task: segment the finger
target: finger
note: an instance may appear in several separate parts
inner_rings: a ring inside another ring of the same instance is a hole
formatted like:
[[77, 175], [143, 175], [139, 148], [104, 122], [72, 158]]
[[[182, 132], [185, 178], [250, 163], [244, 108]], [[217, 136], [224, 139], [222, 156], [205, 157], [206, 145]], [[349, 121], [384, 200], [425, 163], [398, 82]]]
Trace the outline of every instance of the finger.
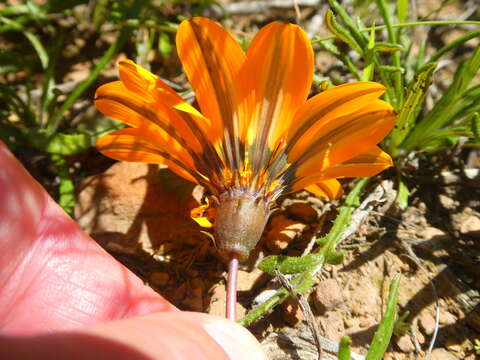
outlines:
[[170, 360], [193, 359], [244, 359], [255, 360], [266, 359], [257, 341], [246, 329], [235, 323], [227, 320], [197, 313], [167, 312], [116, 321], [92, 326], [74, 331], [27, 338], [6, 338], [0, 339], [0, 354], [2, 359], [36, 359], [41, 358], [78, 359], [93, 358], [101, 360], [106, 359], [166, 359]]
[[155, 311], [168, 311], [176, 309], [151, 289], [143, 284], [141, 280], [114, 259], [82, 231], [79, 227], [48, 195], [45, 191], [25, 170], [4, 145], [0, 143], [0, 330], [5, 333], [13, 333], [32, 334], [65, 329], [69, 329], [92, 323], [148, 313]]

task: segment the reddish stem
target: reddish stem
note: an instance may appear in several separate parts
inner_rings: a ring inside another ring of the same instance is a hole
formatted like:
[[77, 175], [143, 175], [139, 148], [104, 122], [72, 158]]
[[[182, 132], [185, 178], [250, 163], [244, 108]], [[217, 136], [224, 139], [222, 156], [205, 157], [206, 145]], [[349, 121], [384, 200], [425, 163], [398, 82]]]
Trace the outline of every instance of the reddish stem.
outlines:
[[237, 291], [238, 264], [238, 259], [236, 253], [230, 253], [230, 257], [228, 267], [227, 289], [226, 296], [226, 315], [227, 319], [235, 321], [236, 319], [236, 313]]

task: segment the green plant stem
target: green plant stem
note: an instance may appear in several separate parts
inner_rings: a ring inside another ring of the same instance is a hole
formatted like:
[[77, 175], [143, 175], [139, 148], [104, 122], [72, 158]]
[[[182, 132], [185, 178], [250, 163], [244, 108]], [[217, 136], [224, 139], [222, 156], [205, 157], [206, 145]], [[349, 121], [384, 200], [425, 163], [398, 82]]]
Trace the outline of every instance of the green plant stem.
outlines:
[[[85, 90], [92, 84], [106, 65], [123, 46], [130, 35], [132, 31], [132, 28], [126, 27], [121, 30], [117, 40], [113, 43], [90, 73], [88, 77], [78, 85], [72, 93], [71, 92], [65, 101], [55, 113], [49, 121], [47, 129], [47, 134], [51, 135], [55, 133], [64, 115], [76, 101], [78, 97], [82, 95]], [[146, 3], [146, 0], [136, 0], [131, 9], [129, 16], [136, 17], [145, 3]]]
[[[384, 20], [390, 42], [394, 44], [398, 44], [397, 35], [393, 29], [390, 19], [390, 16], [388, 10], [387, 5], [385, 0], [377, 0], [381, 15]], [[398, 111], [401, 107], [403, 102], [403, 88], [402, 73], [394, 73], [393, 78], [395, 90], [395, 100], [396, 108]], [[393, 65], [397, 67], [401, 67], [401, 63], [400, 54], [397, 50], [391, 53]]]
[[[344, 203], [340, 209], [337, 217], [331, 230], [325, 237], [321, 239], [325, 246], [321, 249], [327, 254], [335, 248], [343, 232], [348, 225], [353, 212], [359, 205], [359, 199], [365, 187], [371, 179], [369, 178], [362, 178], [357, 181], [352, 189], [349, 193]], [[241, 325], [245, 326], [249, 325], [287, 298], [290, 294], [284, 287], [274, 293], [270, 298], [247, 314], [247, 315], [238, 321]], [[305, 276], [305, 273], [300, 273], [291, 282], [295, 283], [302, 279], [300, 278]], [[328, 256], [323, 257], [323, 263]], [[317, 269], [314, 269], [311, 274], [315, 273]]]
[[[462, 25], [480, 25], [480, 21], [445, 21], [440, 20], [436, 21], [422, 21], [406, 23], [391, 24], [391, 28], [404, 28], [408, 27], [429, 26]], [[327, 40], [332, 40], [336, 38], [336, 36], [329, 36], [325, 37], [319, 38], [312, 40], [312, 43], [316, 43], [321, 42]], [[375, 25], [375, 31], [383, 30], [387, 28], [386, 25]], [[373, 27], [369, 27], [362, 29], [357, 30], [363, 32], [370, 32]]]

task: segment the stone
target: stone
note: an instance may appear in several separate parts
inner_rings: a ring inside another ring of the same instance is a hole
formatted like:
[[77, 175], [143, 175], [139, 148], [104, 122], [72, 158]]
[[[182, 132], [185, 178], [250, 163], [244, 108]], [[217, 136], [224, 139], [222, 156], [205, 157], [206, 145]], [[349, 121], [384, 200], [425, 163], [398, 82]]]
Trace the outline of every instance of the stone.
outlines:
[[410, 353], [415, 351], [415, 347], [409, 335], [407, 334], [406, 334], [396, 339], [396, 344], [400, 350], [404, 353]]
[[460, 225], [460, 226], [459, 230], [461, 234], [465, 234], [476, 237], [476, 238], [480, 238], [480, 218], [474, 215], [470, 215], [464, 219]]
[[264, 275], [264, 272], [257, 268], [256, 268], [251, 271], [240, 270], [238, 271], [237, 286], [237, 291], [251, 291], [256, 287], [261, 285], [260, 281], [261, 279], [263, 283], [269, 280], [268, 276], [261, 277]]
[[454, 315], [447, 311], [440, 311], [439, 317], [439, 321], [440, 325], [450, 325], [454, 324], [457, 320], [457, 319]]
[[316, 310], [321, 314], [338, 306], [343, 302], [341, 291], [340, 287], [335, 279], [327, 279], [319, 282], [313, 294], [314, 298], [313, 299]]
[[[138, 249], [139, 244], [144, 251], [150, 253], [167, 240], [173, 238], [178, 239], [187, 238], [200, 229], [190, 218], [189, 213], [191, 208], [197, 205], [191, 194], [194, 185], [177, 176], [167, 169], [161, 169], [160, 166], [141, 163], [117, 162], [103, 173], [84, 178], [78, 185], [77, 202], [75, 209], [75, 218], [82, 228], [102, 245], [113, 242], [119, 243], [125, 248]], [[190, 235], [181, 236], [182, 232]]]
[[360, 328], [367, 328], [373, 325], [373, 321], [374, 322], [372, 318], [364, 317], [360, 318], [360, 319], [358, 324]]
[[440, 194], [439, 197], [439, 201], [444, 208], [448, 210], [454, 209], [455, 207], [455, 201], [451, 198], [450, 197], [443, 194]]
[[286, 249], [293, 239], [298, 235], [305, 229], [306, 225], [297, 221], [289, 219], [283, 215], [279, 215], [272, 218], [269, 224], [269, 228], [266, 234], [266, 245], [268, 249], [274, 253]]
[[286, 208], [287, 213], [292, 219], [300, 221], [308, 224], [316, 221], [318, 217], [317, 211], [307, 203], [301, 202], [295, 202]]
[[431, 226], [427, 226], [424, 230], [421, 231], [419, 235], [424, 239], [427, 240], [441, 241], [449, 238], [449, 235], [443, 231], [437, 228]]
[[282, 319], [286, 321], [289, 325], [294, 326], [303, 319], [303, 314], [297, 299], [290, 297], [283, 302], [281, 306], [282, 314]]
[[[221, 284], [216, 285], [209, 293], [210, 297], [210, 303], [206, 311], [211, 315], [225, 318], [226, 306], [226, 290], [225, 285]], [[238, 301], [236, 305], [237, 319], [242, 317], [246, 315], [246, 310]]]
[[435, 327], [435, 318], [428, 311], [424, 311], [420, 314], [419, 319], [419, 323], [420, 327], [426, 335], [431, 335], [434, 333]]
[[430, 355], [429, 360], [457, 360], [457, 357], [446, 350], [447, 349], [441, 348], [435, 348]]

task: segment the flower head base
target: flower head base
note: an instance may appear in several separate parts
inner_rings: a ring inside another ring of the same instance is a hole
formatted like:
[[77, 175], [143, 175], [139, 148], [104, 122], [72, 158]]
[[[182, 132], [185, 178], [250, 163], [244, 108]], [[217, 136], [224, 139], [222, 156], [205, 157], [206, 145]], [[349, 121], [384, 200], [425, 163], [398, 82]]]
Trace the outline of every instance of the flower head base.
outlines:
[[336, 178], [372, 176], [392, 165], [390, 157], [376, 146], [388, 133], [395, 123], [395, 113], [391, 106], [379, 98], [386, 89], [375, 82], [354, 82], [331, 88], [307, 100], [313, 76], [313, 50], [304, 32], [296, 25], [278, 22], [270, 24], [260, 30], [245, 53], [234, 39], [218, 24], [205, 18], [194, 18], [182, 22], [177, 32], [177, 50], [185, 71], [194, 90], [201, 112], [192, 107], [157, 77], [129, 60], [121, 61], [119, 66], [120, 80], [102, 86], [97, 90], [95, 104], [101, 112], [130, 126], [101, 137], [97, 143], [98, 149], [107, 156], [120, 160], [165, 164], [179, 175], [208, 189], [212, 206], [215, 210], [215, 236], [218, 249], [247, 257], [259, 239], [270, 214], [271, 205], [279, 195], [305, 189], [324, 197], [335, 198], [341, 195], [341, 187]]

